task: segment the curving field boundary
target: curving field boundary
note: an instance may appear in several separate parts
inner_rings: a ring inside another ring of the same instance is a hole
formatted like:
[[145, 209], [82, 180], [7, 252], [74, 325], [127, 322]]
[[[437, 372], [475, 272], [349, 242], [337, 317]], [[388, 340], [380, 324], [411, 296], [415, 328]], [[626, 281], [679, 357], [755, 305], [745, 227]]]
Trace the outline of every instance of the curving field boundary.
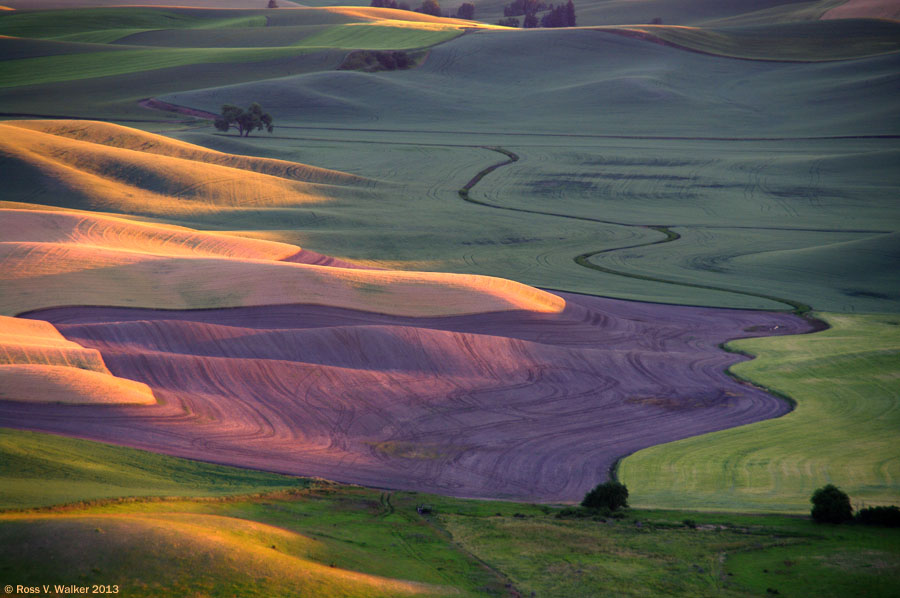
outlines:
[[410, 318], [313, 305], [291, 305], [184, 311], [75, 307], [44, 310], [27, 316], [52, 322], [67, 339], [99, 351], [113, 375], [145, 382], [160, 402], [149, 407], [77, 407], [0, 402], [0, 425], [100, 440], [173, 455], [279, 472], [327, 477], [341, 481], [462, 496], [544, 501], [573, 501], [603, 478], [617, 458], [648, 446], [784, 415], [791, 405], [759, 389], [730, 378], [723, 369], [747, 358], [719, 350], [719, 343], [738, 337], [801, 333], [810, 330], [808, 322], [788, 314], [657, 305], [563, 294], [567, 307], [561, 314], [512, 311], [448, 317]]

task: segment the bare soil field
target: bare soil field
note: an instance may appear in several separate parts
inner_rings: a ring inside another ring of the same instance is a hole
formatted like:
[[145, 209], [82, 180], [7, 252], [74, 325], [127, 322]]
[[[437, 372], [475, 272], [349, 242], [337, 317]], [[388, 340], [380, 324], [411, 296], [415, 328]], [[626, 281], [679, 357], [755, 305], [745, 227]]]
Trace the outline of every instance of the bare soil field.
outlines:
[[325, 476], [342, 481], [455, 495], [541, 501], [570, 501], [607, 476], [617, 459], [644, 447], [782, 415], [791, 409], [788, 403], [729, 377], [722, 369], [744, 358], [718, 348], [728, 338], [809, 332], [814, 325], [795, 316], [776, 313], [653, 305], [567, 294], [567, 308], [560, 314], [515, 311], [437, 318], [409, 318], [312, 305], [288, 305], [209, 310], [173, 311], [99, 307], [53, 308], [26, 315], [54, 323], [67, 339], [99, 351], [113, 374], [147, 383], [159, 401], [157, 405], [138, 407], [39, 405], [11, 402], [0, 403], [0, 424], [99, 440], [193, 458], [293, 474]]

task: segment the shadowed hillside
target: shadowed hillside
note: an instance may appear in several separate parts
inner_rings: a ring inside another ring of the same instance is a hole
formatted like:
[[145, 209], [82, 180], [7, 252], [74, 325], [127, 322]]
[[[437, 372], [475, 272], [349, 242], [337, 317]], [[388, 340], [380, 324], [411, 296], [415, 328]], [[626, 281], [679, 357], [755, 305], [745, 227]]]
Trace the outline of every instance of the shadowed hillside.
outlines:
[[479, 32], [434, 47], [422, 68], [394, 73], [325, 72], [210, 90], [166, 95], [163, 100], [213, 111], [228, 97], [244, 104], [261, 95], [267, 98], [267, 107], [281, 115], [286, 124], [322, 123], [347, 127], [392, 127], [411, 129], [663, 136], [758, 137], [889, 134], [900, 132], [894, 100], [900, 54], [836, 63], [800, 64], [735, 60], [676, 49], [600, 30]]

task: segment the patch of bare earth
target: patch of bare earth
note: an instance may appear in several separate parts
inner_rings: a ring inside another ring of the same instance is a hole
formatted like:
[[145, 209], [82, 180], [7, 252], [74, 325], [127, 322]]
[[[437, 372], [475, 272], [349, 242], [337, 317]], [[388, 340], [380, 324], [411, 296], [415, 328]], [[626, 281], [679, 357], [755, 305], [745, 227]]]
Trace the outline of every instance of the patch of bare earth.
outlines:
[[721, 351], [717, 345], [730, 338], [807, 332], [806, 321], [786, 314], [655, 305], [564, 294], [568, 307], [561, 313], [514, 311], [436, 318], [410, 318], [303, 304], [209, 310], [175, 311], [78, 307], [42, 310], [27, 317], [52, 321], [68, 340], [99, 350], [112, 374], [147, 383], [160, 403], [148, 406], [69, 406], [0, 402], [0, 425], [90, 438], [197, 459], [364, 484], [468, 496], [543, 501], [575, 500], [604, 477], [617, 458], [648, 446], [782, 415], [790, 409], [786, 402], [730, 378], [722, 370], [743, 357]]

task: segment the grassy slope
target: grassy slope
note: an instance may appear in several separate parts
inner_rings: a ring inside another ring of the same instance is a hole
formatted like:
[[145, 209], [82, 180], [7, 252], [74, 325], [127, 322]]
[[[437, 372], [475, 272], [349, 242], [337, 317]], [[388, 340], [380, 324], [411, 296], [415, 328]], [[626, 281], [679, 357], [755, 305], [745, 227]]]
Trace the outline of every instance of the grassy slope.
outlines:
[[647, 449], [625, 459], [620, 465], [619, 478], [630, 487], [634, 505], [662, 505], [680, 508], [806, 512], [813, 489], [832, 482], [848, 492], [854, 504], [896, 504], [900, 499], [896, 480], [900, 479], [900, 455], [895, 438], [900, 421], [900, 320], [895, 316], [822, 315], [834, 328], [812, 335], [733, 341], [728, 347], [760, 356], [732, 368], [735, 374], [791, 397], [797, 402], [796, 410], [781, 418]]
[[[808, 521], [777, 517], [704, 515], [679, 512], [632, 511], [623, 521], [560, 520], [521, 509], [525, 518], [461, 516], [453, 513], [438, 516], [440, 521], [453, 535], [455, 541], [508, 574], [523, 595], [581, 596], [585, 595], [727, 597], [772, 595], [772, 589], [789, 596], [825, 596], [837, 598], [850, 595], [891, 596], [897, 589], [896, 580], [890, 577], [900, 571], [900, 534], [895, 530], [816, 526]], [[687, 515], [697, 527], [693, 529], [683, 524]]]
[[303, 47], [319, 48], [368, 49], [376, 50], [421, 48], [434, 45], [456, 37], [462, 33], [458, 28], [453, 27], [441, 28], [399, 27], [387, 25], [348, 24], [333, 27], [304, 39], [298, 44]]
[[[299, 585], [305, 597], [357, 596], [442, 595], [446, 586], [456, 587], [456, 595], [469, 596], [502, 589], [502, 579], [463, 553], [415, 515], [416, 495], [405, 493], [396, 497], [375, 491], [211, 465], [85, 441], [3, 429], [0, 440], [3, 507], [27, 507], [106, 497], [185, 495], [213, 497], [268, 492], [265, 498], [186, 501], [118, 501], [98, 506], [0, 515], [0, 569], [24, 584], [61, 583], [85, 573], [84, 583], [118, 583], [127, 595], [142, 596], [203, 591], [213, 595], [293, 595]], [[48, 554], [54, 566], [47, 567]]]
[[94, 53], [83, 53], [66, 56], [38, 57], [17, 60], [3, 65], [0, 87], [13, 87], [81, 79], [89, 79], [189, 65], [246, 63], [260, 62], [303, 54], [307, 50], [292, 48], [256, 48], [234, 49], [196, 48], [187, 49], [157, 48], [131, 50], [117, 52], [115, 60], [111, 60], [106, 52]]
[[[465, 500], [403, 492], [391, 493], [315, 482], [306, 489], [254, 498], [101, 503], [86, 507], [0, 515], [0, 568], [25, 585], [48, 583], [117, 583], [127, 595], [142, 596], [203, 591], [212, 595], [291, 595], [299, 582], [306, 596], [403, 595], [404, 579], [426, 584], [424, 595], [449, 586], [457, 596], [501, 595], [512, 587], [522, 594], [551, 595], [561, 598], [590, 595], [745, 596], [764, 595], [768, 586], [786, 592], [797, 587], [824, 596], [843, 596], [851, 588], [872, 597], [891, 596], [900, 563], [900, 536], [896, 530], [821, 526], [796, 518], [633, 511], [619, 520], [556, 519], [554, 507]], [[76, 451], [47, 466], [53, 471], [70, 473], [73, 483], [94, 476], [67, 464], [83, 450], [96, 451], [100, 444], [66, 440]], [[120, 468], [125, 452], [103, 454], [105, 464]], [[430, 517], [419, 517], [414, 507], [424, 503], [435, 511]], [[199, 464], [169, 459], [192, 473]], [[688, 515], [698, 527], [694, 530], [681, 523]], [[157, 457], [130, 450], [140, 461]], [[9, 459], [22, 467], [18, 454]], [[29, 435], [42, 442], [44, 435]]]
[[27, 508], [118, 497], [153, 496], [219, 496], [255, 493], [280, 489], [303, 488], [308, 485], [308, 480], [183, 460], [127, 448], [18, 430], [0, 429], [0, 476], [4, 482], [0, 486], [0, 508]]

